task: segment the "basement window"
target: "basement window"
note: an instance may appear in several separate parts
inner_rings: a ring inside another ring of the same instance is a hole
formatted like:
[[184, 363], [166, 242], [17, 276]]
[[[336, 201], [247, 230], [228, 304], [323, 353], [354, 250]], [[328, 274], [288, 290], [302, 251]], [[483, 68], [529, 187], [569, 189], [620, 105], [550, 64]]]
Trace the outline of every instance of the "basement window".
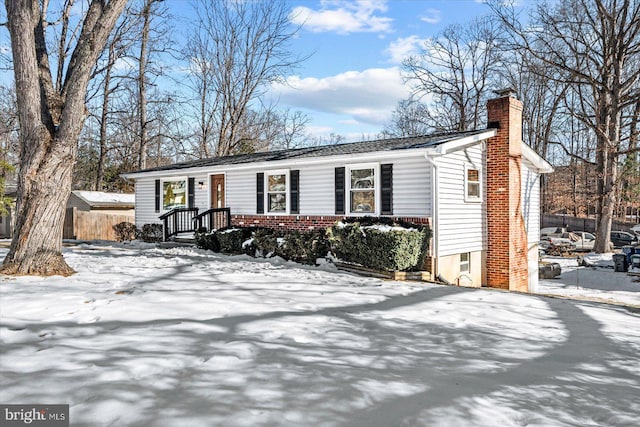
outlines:
[[480, 170], [468, 165], [465, 168], [465, 201], [481, 201], [481, 191]]
[[469, 273], [470, 269], [470, 253], [461, 253], [460, 256], [460, 273]]

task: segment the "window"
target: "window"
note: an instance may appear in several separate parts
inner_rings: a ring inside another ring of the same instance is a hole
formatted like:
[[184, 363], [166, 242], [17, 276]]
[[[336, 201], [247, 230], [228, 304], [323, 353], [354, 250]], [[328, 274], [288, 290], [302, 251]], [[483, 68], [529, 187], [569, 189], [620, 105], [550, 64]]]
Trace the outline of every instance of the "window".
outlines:
[[163, 181], [162, 191], [162, 206], [163, 210], [170, 210], [176, 208], [187, 207], [187, 183], [186, 179], [177, 179], [175, 180], [167, 180]]
[[470, 200], [480, 200], [481, 196], [480, 173], [479, 169], [477, 169], [467, 166], [465, 169], [465, 181], [466, 185], [465, 192], [465, 199]]
[[275, 213], [287, 213], [287, 175], [284, 171], [280, 173], [273, 173], [267, 174], [267, 202], [268, 212]]
[[461, 253], [460, 256], [460, 272], [463, 273], [469, 273], [470, 269], [470, 253]]
[[375, 202], [376, 194], [375, 167], [368, 167], [366, 168], [351, 168], [349, 173], [350, 191], [350, 213], [376, 213], [376, 208]]

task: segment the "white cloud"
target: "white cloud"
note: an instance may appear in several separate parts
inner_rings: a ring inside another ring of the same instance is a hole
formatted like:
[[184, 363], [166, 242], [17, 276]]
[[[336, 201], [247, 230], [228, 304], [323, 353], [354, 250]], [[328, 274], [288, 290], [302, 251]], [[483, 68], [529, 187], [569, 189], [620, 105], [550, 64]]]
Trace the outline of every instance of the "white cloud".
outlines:
[[296, 76], [289, 78], [286, 85], [273, 86], [272, 94], [282, 103], [320, 113], [334, 114], [344, 116], [336, 121], [381, 126], [387, 123], [398, 101], [409, 97], [409, 88], [403, 85], [400, 71], [397, 67], [368, 69], [363, 71], [350, 71], [333, 76], [322, 78], [307, 77], [303, 78]]
[[385, 52], [390, 58], [390, 62], [396, 64], [401, 64], [404, 59], [411, 55], [417, 54], [424, 43], [427, 39], [422, 39], [415, 35], [404, 38], [399, 38], [389, 44]]
[[386, 0], [326, 0], [321, 2], [321, 7], [318, 11], [305, 6], [299, 6], [293, 9], [290, 18], [293, 23], [300, 25], [312, 32], [335, 32], [341, 34], [345, 34], [361, 32], [391, 32], [391, 24], [394, 19], [376, 14], [379, 12], [383, 13], [387, 11]]
[[441, 14], [440, 10], [431, 8], [426, 10], [424, 14], [420, 16], [420, 20], [427, 23], [432, 24], [436, 24], [440, 22], [441, 18]]

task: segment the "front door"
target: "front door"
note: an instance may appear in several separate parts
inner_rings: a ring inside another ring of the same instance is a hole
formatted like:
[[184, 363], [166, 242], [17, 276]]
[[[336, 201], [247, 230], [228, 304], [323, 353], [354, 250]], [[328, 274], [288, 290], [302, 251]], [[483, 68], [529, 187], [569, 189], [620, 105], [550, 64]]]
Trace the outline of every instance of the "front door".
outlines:
[[211, 199], [211, 208], [221, 208], [225, 207], [225, 178], [224, 174], [219, 174], [210, 176]]

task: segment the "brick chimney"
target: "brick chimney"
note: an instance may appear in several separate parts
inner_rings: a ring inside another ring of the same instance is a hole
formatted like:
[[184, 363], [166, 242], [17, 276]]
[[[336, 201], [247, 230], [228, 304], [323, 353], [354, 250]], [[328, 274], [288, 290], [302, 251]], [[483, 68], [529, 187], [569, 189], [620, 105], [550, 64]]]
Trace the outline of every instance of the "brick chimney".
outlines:
[[487, 102], [488, 127], [497, 129], [497, 135], [487, 141], [486, 192], [487, 220], [487, 246], [486, 263], [487, 285], [491, 287], [526, 292], [528, 291], [528, 263], [527, 238], [522, 209], [521, 184], [522, 130], [522, 102], [516, 99], [513, 90], [497, 91], [498, 97]]

